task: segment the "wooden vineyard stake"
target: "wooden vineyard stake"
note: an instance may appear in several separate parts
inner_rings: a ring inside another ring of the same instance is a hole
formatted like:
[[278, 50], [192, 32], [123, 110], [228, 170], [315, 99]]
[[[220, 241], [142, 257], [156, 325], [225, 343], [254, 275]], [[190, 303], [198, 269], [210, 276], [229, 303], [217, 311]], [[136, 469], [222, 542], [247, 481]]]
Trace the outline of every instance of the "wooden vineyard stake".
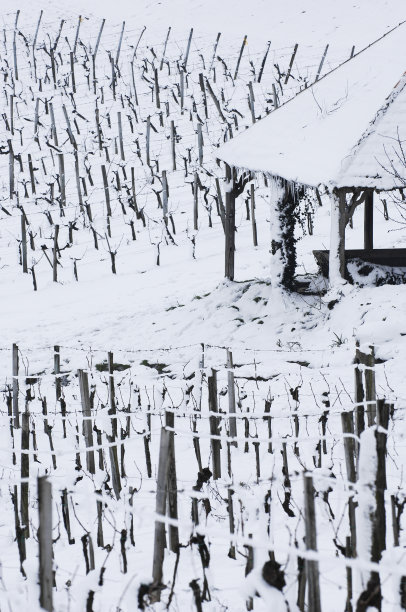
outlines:
[[234, 168], [232, 168], [227, 164], [225, 164], [226, 170], [226, 194], [225, 199], [226, 203], [225, 216], [225, 277], [230, 280], [234, 280], [234, 269], [235, 247], [235, 205], [234, 182]]
[[[313, 479], [311, 475], [304, 473], [304, 496], [305, 518], [305, 532], [306, 550], [311, 551], [317, 551], [317, 543], [316, 520], [314, 497]], [[319, 572], [318, 561], [314, 560], [306, 559], [305, 563], [308, 588], [308, 595], [307, 599], [308, 603], [307, 612], [321, 612], [320, 592], [319, 581]]]
[[271, 41], [268, 41], [267, 48], [264, 57], [262, 61], [260, 70], [257, 81], [259, 83], [261, 82], [265, 66], [271, 44]]
[[327, 53], [328, 52], [329, 44], [327, 44], [324, 51], [323, 55], [320, 62], [315, 81], [318, 81], [319, 78], [322, 70]]
[[234, 81], [236, 80], [238, 73], [241, 60], [244, 49], [247, 43], [247, 35], [245, 35], [243, 41], [240, 51], [236, 67], [234, 75]]
[[174, 122], [175, 121], [171, 120], [170, 129], [171, 148], [172, 158], [172, 170], [176, 172], [176, 162], [175, 141], [175, 127]]
[[[346, 412], [341, 414], [342, 428], [344, 436], [344, 448], [347, 474], [347, 478], [350, 483], [356, 483], [356, 452], [354, 434], [354, 430], [353, 417], [352, 413]], [[348, 502], [350, 533], [350, 537], [352, 556], [356, 558], [356, 519], [355, 510], [356, 506], [353, 495], [350, 495]]]
[[296, 43], [291, 57], [288, 69], [286, 75], [284, 83], [285, 85], [287, 84], [291, 74], [291, 72], [296, 55], [298, 47], [298, 44]]
[[72, 537], [71, 533], [70, 518], [69, 509], [68, 496], [67, 489], [63, 489], [61, 497], [62, 513], [63, 521], [68, 537], [69, 546], [75, 543], [75, 539]]
[[118, 67], [118, 63], [120, 55], [123, 37], [124, 33], [125, 25], [125, 21], [123, 21], [120, 36], [119, 42], [118, 46], [115, 61], [115, 63]]
[[[254, 566], [254, 548], [250, 545], [244, 545], [247, 550], [246, 560], [245, 575], [246, 577], [253, 570]], [[246, 608], [248, 612], [254, 609], [254, 602], [252, 597], [249, 597], [246, 603]], [[252, 534], [248, 534], [248, 538], [252, 540]]]
[[40, 603], [41, 607], [49, 612], [53, 611], [53, 599], [52, 595], [53, 579], [52, 540], [52, 486], [47, 477], [43, 476], [38, 478], [39, 527], [38, 531], [39, 553], [39, 572], [40, 594]]
[[27, 254], [27, 240], [26, 221], [26, 217], [24, 212], [22, 209], [21, 220], [21, 245], [22, 261], [23, 273], [28, 273]]
[[20, 12], [19, 8], [16, 13], [16, 17], [15, 21], [13, 39], [13, 47], [14, 69], [14, 78], [17, 82], [19, 79], [18, 71], [17, 58], [17, 46], [16, 42], [17, 38], [17, 28]]
[[218, 33], [216, 39], [214, 46], [212, 58], [209, 69], [209, 73], [211, 72], [216, 55], [217, 49], [221, 35], [221, 33]]
[[166, 170], [162, 170], [162, 194], [163, 214], [164, 220], [167, 225], [168, 217], [168, 189], [167, 174]]
[[199, 122], [197, 125], [198, 142], [199, 160], [199, 165], [202, 166], [203, 164], [203, 148], [204, 144], [202, 130], [202, 124]]
[[[209, 418], [210, 426], [210, 432], [211, 436], [220, 436], [220, 417], [216, 416], [212, 413], [218, 413], [217, 384], [217, 372], [212, 369], [212, 375], [208, 377], [209, 407], [210, 414]], [[211, 438], [212, 462], [213, 479], [215, 480], [221, 478], [221, 441], [215, 438]]]
[[[272, 417], [270, 416], [264, 416], [263, 418], [268, 424], [268, 436], [269, 440], [268, 447], [268, 453], [273, 453], [272, 436]], [[269, 414], [271, 409], [272, 401], [268, 400], [265, 400], [264, 412], [268, 414], [268, 412]]]
[[108, 380], [109, 396], [109, 402], [110, 406], [109, 410], [109, 414], [111, 418], [111, 423], [112, 435], [107, 435], [107, 439], [109, 443], [109, 452], [113, 487], [116, 499], [120, 499], [121, 485], [118, 457], [117, 440], [118, 431], [117, 420], [117, 413], [115, 397], [114, 376], [114, 367], [113, 352], [108, 352], [108, 370], [109, 376]]
[[[60, 153], [62, 154], [58, 154], [59, 170], [59, 175], [60, 197], [60, 204], [62, 210], [66, 205], [66, 192], [65, 171], [64, 158], [64, 154]], [[55, 133], [56, 135], [56, 130]]]
[[[156, 508], [155, 510], [157, 517], [164, 518], [166, 509], [167, 477], [167, 470], [170, 447], [170, 436], [169, 431], [162, 427], [161, 432], [159, 456], [157, 485], [156, 502]], [[165, 545], [165, 523], [161, 520], [155, 520], [155, 527], [154, 546], [152, 576], [153, 580], [151, 598], [151, 603], [160, 602], [162, 586], [164, 553]]]
[[54, 367], [55, 383], [56, 401], [60, 402], [61, 408], [62, 419], [63, 431], [63, 435], [66, 439], [66, 405], [64, 400], [62, 396], [62, 389], [60, 373], [61, 373], [60, 366], [60, 348], [57, 344], [54, 347]]
[[34, 75], [35, 81], [37, 81], [36, 68], [36, 60], [35, 56], [36, 46], [41, 20], [42, 20], [43, 10], [40, 10], [40, 15], [38, 20], [34, 37], [32, 47], [33, 64], [34, 70]]
[[117, 112], [118, 118], [118, 126], [119, 134], [120, 152], [121, 160], [125, 162], [125, 157], [123, 140], [122, 121], [121, 116], [121, 112]]
[[15, 184], [14, 161], [14, 153], [13, 149], [12, 142], [11, 140], [8, 140], [9, 154], [9, 196], [12, 201], [14, 199], [15, 191]]
[[375, 375], [375, 351], [373, 346], [370, 346], [371, 352], [365, 356], [365, 397], [367, 404], [367, 409], [366, 407], [368, 425], [371, 426], [375, 424], [377, 415], [376, 400]]
[[154, 79], [155, 97], [155, 101], [157, 109], [161, 109], [160, 100], [159, 82], [158, 75], [158, 70], [156, 67], [154, 70]]
[[80, 388], [82, 408], [83, 418], [83, 428], [87, 450], [86, 453], [86, 461], [87, 469], [91, 474], [95, 474], [95, 464], [93, 442], [93, 430], [91, 416], [91, 411], [88, 378], [88, 373], [83, 370], [78, 370], [78, 375]]
[[[227, 350], [227, 363], [228, 391], [228, 396], [229, 414], [236, 414], [235, 388], [234, 373], [234, 368], [232, 352], [229, 350]], [[229, 435], [233, 438], [237, 438], [237, 420], [235, 416], [229, 416]], [[235, 446], [238, 446], [237, 440], [236, 440], [231, 443]]]
[[197, 231], [198, 229], [198, 176], [197, 171], [194, 175], [193, 191], [194, 203], [193, 210], [194, 230]]
[[20, 508], [22, 527], [25, 533], [25, 538], [29, 538], [30, 533], [29, 528], [29, 476], [30, 470], [29, 439], [30, 435], [29, 426], [29, 422], [28, 401], [27, 404], [26, 409], [22, 416], [21, 443], [21, 492], [20, 496], [21, 510]]
[[250, 200], [251, 208], [251, 219], [252, 225], [253, 243], [256, 248], [258, 246], [257, 231], [257, 227], [255, 213], [255, 189], [253, 184], [251, 184]]
[[164, 45], [163, 52], [160, 64], [160, 70], [162, 70], [164, 62], [166, 55], [166, 51], [167, 45], [171, 30], [171, 27], [169, 27], [168, 30]]
[[71, 76], [72, 92], [75, 93], [76, 93], [76, 83], [75, 79], [74, 62], [74, 53], [72, 52], [70, 52], [70, 60]]
[[57, 282], [58, 278], [57, 279], [58, 255], [58, 241], [59, 229], [59, 225], [55, 225], [53, 245], [53, 265], [52, 263], [53, 271], [53, 282]]
[[255, 99], [252, 82], [250, 81], [248, 85], [249, 91], [248, 99], [248, 103], [251, 113], [252, 120], [253, 124], [256, 122], [255, 111]]
[[19, 350], [17, 345], [13, 343], [12, 350], [12, 367], [13, 389], [12, 401], [13, 413], [14, 428], [18, 429], [20, 427], [19, 410], [19, 383], [18, 379], [19, 371]]
[[186, 70], [187, 64], [190, 50], [193, 33], [193, 28], [191, 28], [188, 40], [187, 46], [183, 63], [183, 67], [186, 72]]
[[[166, 421], [166, 427], [170, 428], [169, 433], [169, 449], [167, 467], [167, 496], [168, 514], [171, 519], [178, 520], [177, 489], [176, 463], [175, 454], [174, 431], [174, 413], [172, 412], [166, 411], [165, 415]], [[169, 547], [172, 552], [177, 553], [179, 549], [179, 539], [178, 526], [171, 524], [169, 527]]]

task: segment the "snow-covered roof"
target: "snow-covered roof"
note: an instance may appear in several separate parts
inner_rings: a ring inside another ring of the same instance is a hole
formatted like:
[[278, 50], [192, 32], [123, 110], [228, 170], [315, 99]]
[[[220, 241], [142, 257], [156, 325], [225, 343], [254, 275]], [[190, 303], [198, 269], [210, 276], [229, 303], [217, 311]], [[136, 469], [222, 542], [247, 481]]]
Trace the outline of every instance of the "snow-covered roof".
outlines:
[[323, 184], [341, 187], [371, 187], [381, 190], [387, 190], [406, 185], [406, 158], [399, 140], [406, 145], [406, 23], [403, 23], [330, 73], [242, 133], [220, 147], [217, 154], [218, 158], [233, 166], [266, 173], [310, 186]]

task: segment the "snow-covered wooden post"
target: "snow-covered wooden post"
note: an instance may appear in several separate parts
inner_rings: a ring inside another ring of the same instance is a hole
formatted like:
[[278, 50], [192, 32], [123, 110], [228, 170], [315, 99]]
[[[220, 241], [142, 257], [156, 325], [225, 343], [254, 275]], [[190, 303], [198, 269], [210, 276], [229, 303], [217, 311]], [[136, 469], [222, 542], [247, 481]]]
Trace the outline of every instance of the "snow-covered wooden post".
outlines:
[[285, 187], [282, 180], [277, 178], [272, 178], [270, 185], [271, 189], [270, 198], [270, 221], [271, 243], [271, 250], [270, 273], [271, 283], [273, 288], [282, 287], [284, 271], [284, 261], [282, 249], [282, 231], [283, 231], [280, 214], [280, 209], [285, 197]]
[[345, 232], [346, 198], [345, 191], [341, 189], [334, 189], [331, 195], [331, 232], [329, 258], [329, 284], [332, 286], [342, 283], [345, 276]]

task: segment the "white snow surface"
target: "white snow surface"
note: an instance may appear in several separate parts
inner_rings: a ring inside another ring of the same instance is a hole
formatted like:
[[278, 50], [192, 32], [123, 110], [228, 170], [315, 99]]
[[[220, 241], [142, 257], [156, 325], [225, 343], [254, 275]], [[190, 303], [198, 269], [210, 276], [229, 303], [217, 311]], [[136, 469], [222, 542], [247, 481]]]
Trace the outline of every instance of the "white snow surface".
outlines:
[[372, 187], [385, 190], [404, 186], [405, 182], [401, 175], [405, 164], [402, 147], [406, 134], [405, 120], [406, 116], [405, 68], [404, 57], [406, 50], [406, 23], [398, 27], [321, 79], [240, 135], [222, 146], [217, 156], [231, 165], [264, 172], [306, 185], [315, 186], [321, 184], [342, 187]]

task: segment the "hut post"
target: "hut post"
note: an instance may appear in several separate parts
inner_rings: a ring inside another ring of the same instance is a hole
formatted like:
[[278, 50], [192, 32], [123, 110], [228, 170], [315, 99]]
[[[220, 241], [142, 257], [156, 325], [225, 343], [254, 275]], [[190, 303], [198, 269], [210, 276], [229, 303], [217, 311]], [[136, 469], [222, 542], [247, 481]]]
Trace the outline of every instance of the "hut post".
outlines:
[[346, 192], [342, 189], [334, 189], [331, 195], [331, 230], [329, 260], [329, 283], [330, 287], [342, 283], [345, 276], [345, 233], [346, 211]]
[[282, 234], [283, 230], [281, 222], [280, 211], [282, 202], [285, 198], [285, 188], [283, 180], [273, 177], [270, 182], [270, 220], [271, 248], [270, 271], [271, 285], [274, 289], [282, 287], [283, 283], [284, 265], [285, 265], [282, 248]]
[[373, 250], [373, 216], [374, 196], [374, 192], [372, 189], [368, 189], [365, 194], [364, 215], [364, 250]]

